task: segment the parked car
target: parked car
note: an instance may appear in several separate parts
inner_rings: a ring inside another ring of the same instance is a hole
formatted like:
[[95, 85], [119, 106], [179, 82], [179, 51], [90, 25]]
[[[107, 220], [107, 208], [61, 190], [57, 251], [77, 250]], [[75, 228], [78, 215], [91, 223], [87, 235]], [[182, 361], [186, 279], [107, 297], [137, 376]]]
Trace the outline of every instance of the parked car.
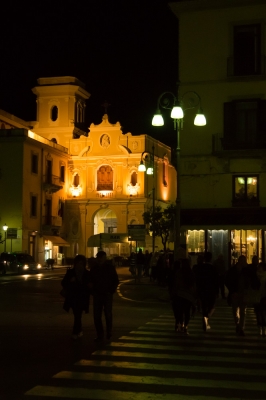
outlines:
[[3, 276], [4, 275], [9, 272], [10, 273], [14, 273], [25, 274], [35, 272], [39, 272], [42, 268], [41, 264], [35, 262], [32, 256], [26, 253], [2, 253], [0, 257], [0, 274], [1, 272]]

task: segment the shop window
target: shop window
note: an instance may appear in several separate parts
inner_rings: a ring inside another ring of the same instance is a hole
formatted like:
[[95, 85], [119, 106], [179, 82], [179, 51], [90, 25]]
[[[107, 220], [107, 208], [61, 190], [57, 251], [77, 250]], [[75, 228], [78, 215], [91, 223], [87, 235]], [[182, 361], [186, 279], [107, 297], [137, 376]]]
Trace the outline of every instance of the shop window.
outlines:
[[113, 190], [113, 172], [112, 168], [108, 165], [102, 165], [97, 172], [97, 189], [98, 191], [107, 190]]
[[245, 25], [235, 26], [233, 30], [233, 76], [245, 76], [256, 75], [261, 74], [262, 70], [261, 43], [261, 28], [260, 24], [253, 24], [249, 25]]
[[205, 231], [203, 230], [189, 230], [188, 233], [188, 252], [193, 252], [197, 253], [200, 252], [204, 252], [205, 248]]
[[30, 204], [31, 209], [30, 210], [30, 216], [33, 217], [37, 217], [37, 196], [33, 195], [31, 195]]
[[248, 149], [266, 147], [266, 140], [265, 136], [266, 128], [266, 101], [259, 99], [249, 99], [245, 100], [235, 100], [230, 102], [224, 103], [224, 137], [222, 140], [224, 150], [231, 149]]
[[32, 154], [31, 161], [31, 171], [32, 173], [37, 174], [38, 172], [38, 155], [36, 154]]
[[258, 176], [233, 176], [233, 206], [259, 206], [258, 189]]
[[134, 172], [132, 172], [131, 177], [131, 184], [132, 186], [136, 186], [137, 182], [137, 174], [134, 170]]

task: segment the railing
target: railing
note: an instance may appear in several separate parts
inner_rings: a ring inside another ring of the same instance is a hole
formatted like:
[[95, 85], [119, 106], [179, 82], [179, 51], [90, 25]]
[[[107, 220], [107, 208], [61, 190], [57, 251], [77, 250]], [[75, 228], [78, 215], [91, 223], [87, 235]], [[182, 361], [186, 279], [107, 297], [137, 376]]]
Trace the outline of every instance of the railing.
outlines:
[[265, 66], [266, 65], [265, 60], [265, 56], [263, 55], [257, 58], [254, 57], [253, 56], [251, 60], [249, 56], [245, 59], [241, 60], [241, 64], [240, 62], [235, 62], [235, 57], [233, 56], [227, 58], [227, 76], [230, 77], [252, 76], [256, 76], [265, 75], [266, 71]]
[[221, 137], [217, 134], [213, 134], [212, 137], [212, 152], [213, 154], [218, 152], [229, 151], [234, 151], [234, 150], [238, 151], [242, 150], [244, 151], [248, 150], [249, 151], [261, 149], [266, 149], [266, 139], [244, 141], [237, 140], [233, 138], [229, 139]]
[[62, 186], [62, 182], [60, 177], [58, 176], [47, 174], [46, 173], [43, 177], [43, 183], [57, 186]]
[[111, 198], [115, 197], [114, 192], [97, 192], [96, 195], [96, 197], [101, 198]]

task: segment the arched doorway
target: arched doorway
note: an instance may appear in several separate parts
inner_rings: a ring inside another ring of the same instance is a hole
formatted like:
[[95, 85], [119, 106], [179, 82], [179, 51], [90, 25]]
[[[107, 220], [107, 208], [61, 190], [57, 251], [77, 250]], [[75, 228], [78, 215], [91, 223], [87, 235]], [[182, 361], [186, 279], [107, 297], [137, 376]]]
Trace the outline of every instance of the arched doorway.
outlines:
[[[108, 208], [106, 209], [102, 209], [97, 212], [94, 217], [94, 235], [104, 233], [113, 234], [117, 233], [117, 217], [115, 212]], [[120, 243], [106, 243], [100, 242], [100, 248], [105, 251], [108, 257], [115, 257], [120, 255]], [[96, 254], [99, 248], [94, 248], [94, 257]]]

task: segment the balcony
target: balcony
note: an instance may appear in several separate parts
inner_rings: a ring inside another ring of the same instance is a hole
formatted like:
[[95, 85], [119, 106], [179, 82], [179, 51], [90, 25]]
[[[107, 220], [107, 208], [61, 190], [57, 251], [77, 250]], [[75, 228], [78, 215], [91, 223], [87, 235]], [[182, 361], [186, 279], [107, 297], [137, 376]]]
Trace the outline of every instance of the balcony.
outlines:
[[43, 190], [47, 191], [50, 193], [54, 193], [58, 191], [63, 188], [63, 184], [61, 181], [60, 177], [53, 175], [49, 175], [47, 174], [43, 176]]
[[265, 61], [265, 57], [266, 56], [262, 55], [257, 57], [247, 57], [244, 61], [244, 59], [237, 61], [235, 57], [233, 56], [227, 58], [227, 74], [228, 78], [233, 78], [254, 77], [258, 77], [265, 76], [266, 72]]
[[228, 154], [229, 151], [232, 156], [234, 152], [239, 155], [247, 153], [250, 155], [255, 155], [259, 156], [259, 151], [264, 153], [266, 149], [266, 141], [263, 137], [258, 140], [246, 141], [240, 141], [233, 138], [226, 138], [220, 137], [215, 133], [212, 137], [212, 153], [215, 155], [222, 155], [223, 153]]
[[53, 216], [47, 215], [42, 217], [42, 223], [43, 229], [48, 228], [57, 228], [62, 226], [62, 217], [60, 216]]

